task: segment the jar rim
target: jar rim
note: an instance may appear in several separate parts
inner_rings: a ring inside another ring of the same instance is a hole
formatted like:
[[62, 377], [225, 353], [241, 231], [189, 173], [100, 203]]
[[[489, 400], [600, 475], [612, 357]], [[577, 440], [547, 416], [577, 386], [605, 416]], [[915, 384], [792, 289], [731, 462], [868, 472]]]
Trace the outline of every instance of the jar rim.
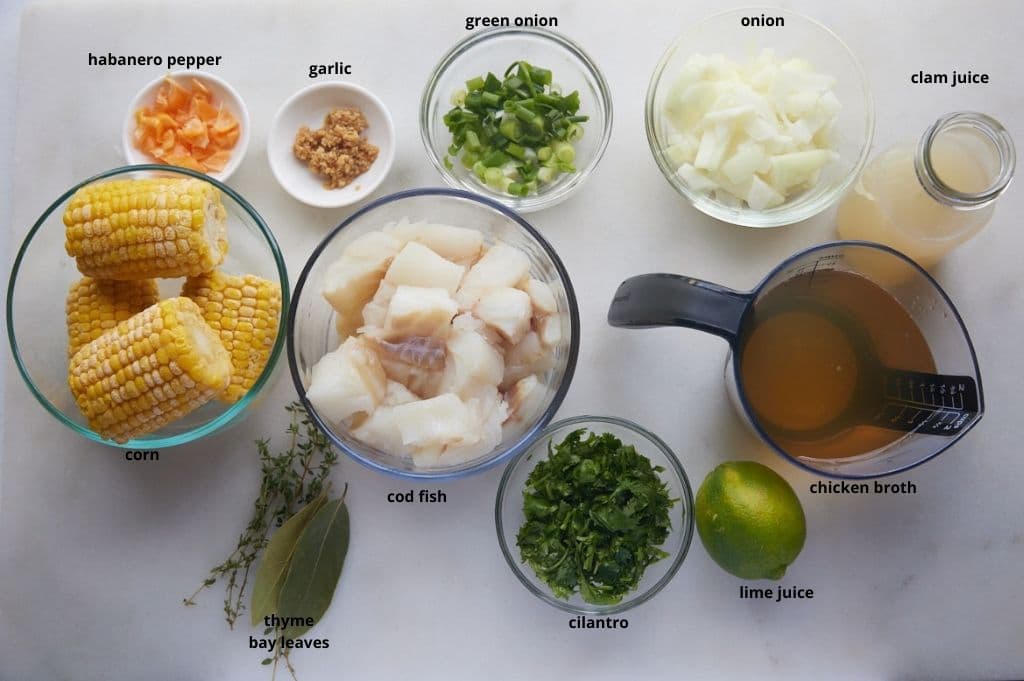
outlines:
[[[1007, 189], [1013, 177], [1015, 168], [1015, 149], [1011, 136], [999, 121], [983, 113], [967, 111], [947, 114], [936, 120], [924, 133], [918, 143], [914, 162], [916, 175], [924, 190], [935, 200], [954, 209], [971, 210], [990, 205]], [[941, 179], [932, 162], [931, 153], [933, 145], [940, 135], [955, 128], [969, 128], [987, 139], [998, 156], [999, 170], [986, 188], [977, 192], [965, 192], [957, 190]]]

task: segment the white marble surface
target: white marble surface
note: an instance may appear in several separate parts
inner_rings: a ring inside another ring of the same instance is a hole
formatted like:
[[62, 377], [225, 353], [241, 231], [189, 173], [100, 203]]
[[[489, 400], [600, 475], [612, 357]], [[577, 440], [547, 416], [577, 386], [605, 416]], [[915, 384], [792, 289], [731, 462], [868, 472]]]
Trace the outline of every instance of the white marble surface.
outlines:
[[[1022, 189], [1013, 186], [987, 229], [937, 271], [973, 332], [985, 380], [988, 415], [959, 446], [907, 476], [918, 488], [916, 496], [836, 498], [809, 495], [812, 478], [771, 454], [742, 430], [721, 389], [724, 342], [686, 330], [618, 331], [605, 326], [606, 305], [621, 278], [644, 271], [675, 271], [745, 288], [792, 251], [831, 237], [832, 212], [797, 227], [758, 232], [716, 223], [691, 210], [660, 176], [647, 148], [641, 106], [651, 69], [676, 32], [720, 6], [712, 2], [657, 0], [610, 4], [548, 1], [527, 7], [559, 16], [561, 29], [582, 44], [605, 71], [615, 102], [615, 131], [606, 156], [588, 185], [564, 205], [530, 217], [562, 254], [580, 298], [583, 341], [576, 378], [560, 414], [607, 413], [634, 419], [655, 431], [676, 450], [695, 485], [722, 459], [753, 458], [769, 463], [793, 484], [806, 507], [808, 543], [783, 584], [814, 588], [814, 600], [779, 604], [738, 599], [739, 581], [716, 568], [697, 540], [674, 581], [654, 600], [630, 613], [628, 631], [570, 632], [566, 615], [529, 595], [511, 575], [496, 546], [492, 506], [500, 469], [446, 485], [446, 506], [387, 505], [385, 493], [412, 487], [344, 460], [334, 477], [350, 484], [353, 543], [334, 603], [316, 631], [331, 647], [294, 656], [302, 679], [790, 679], [1004, 679], [1024, 677], [1024, 524], [1019, 433], [1022, 303], [1019, 254], [1024, 248]], [[88, 443], [51, 421], [19, 381], [4, 345], [6, 376], [0, 507], [0, 680], [268, 679], [245, 629], [227, 630], [216, 590], [190, 610], [180, 601], [226, 553], [247, 517], [258, 474], [252, 439], [281, 429], [282, 406], [294, 392], [283, 371], [270, 399], [244, 425], [196, 445], [165, 451], [157, 464], [127, 464], [118, 450]], [[8, 243], [13, 247], [53, 197], [84, 176], [119, 164], [118, 135], [124, 105], [158, 68], [88, 68], [85, 53], [211, 52], [224, 55], [222, 74], [246, 97], [253, 121], [252, 148], [231, 183], [262, 211], [285, 250], [293, 281], [316, 240], [351, 211], [311, 209], [295, 202], [276, 185], [265, 162], [266, 131], [280, 102], [307, 83], [307, 64], [343, 60], [354, 64], [351, 79], [372, 89], [392, 108], [399, 144], [395, 166], [380, 193], [438, 183], [418, 139], [417, 114], [421, 87], [441, 53], [464, 35], [464, 15], [502, 13], [508, 2], [281, 2], [68, 2], [29, 3], [22, 22], [15, 151], [2, 150], [0, 187], [14, 196]], [[1019, 63], [1024, 4], [1012, 0], [861, 3], [788, 1], [836, 29], [862, 58], [875, 93], [878, 117], [876, 148], [918, 133], [939, 114], [959, 108], [993, 113], [1024, 141], [1024, 73]], [[968, 89], [909, 86], [911, 71], [954, 69], [987, 70], [993, 84]], [[12, 36], [16, 12], [3, 11], [3, 36]], [[0, 69], [4, 92], [12, 91], [10, 61]]]

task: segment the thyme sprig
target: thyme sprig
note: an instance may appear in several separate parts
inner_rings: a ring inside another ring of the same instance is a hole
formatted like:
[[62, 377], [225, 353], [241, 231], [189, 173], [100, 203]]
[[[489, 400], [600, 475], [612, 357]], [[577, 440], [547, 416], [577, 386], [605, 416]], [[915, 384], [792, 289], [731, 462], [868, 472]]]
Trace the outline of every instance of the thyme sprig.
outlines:
[[270, 439], [261, 439], [256, 441], [261, 467], [261, 481], [259, 493], [254, 503], [252, 517], [239, 537], [235, 548], [226, 560], [212, 568], [208, 576], [191, 595], [183, 599], [184, 606], [193, 606], [198, 595], [221, 579], [226, 579], [226, 591], [223, 606], [226, 621], [231, 629], [245, 608], [244, 600], [251, 570], [259, 554], [267, 545], [271, 528], [279, 527], [299, 509], [319, 495], [329, 483], [327, 479], [331, 469], [337, 461], [337, 455], [327, 437], [321, 433], [311, 421], [300, 403], [294, 402], [285, 406], [292, 419], [286, 431], [289, 438], [288, 449], [272, 454]]

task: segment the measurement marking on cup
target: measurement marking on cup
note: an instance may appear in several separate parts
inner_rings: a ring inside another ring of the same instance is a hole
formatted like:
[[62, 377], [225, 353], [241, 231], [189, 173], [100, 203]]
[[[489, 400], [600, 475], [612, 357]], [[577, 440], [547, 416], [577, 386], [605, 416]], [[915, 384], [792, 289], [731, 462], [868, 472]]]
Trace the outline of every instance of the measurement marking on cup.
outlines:
[[[933, 409], [938, 408], [954, 409], [959, 412], [965, 410], [964, 398], [965, 386], [961, 385], [959, 391], [956, 386], [952, 386], [949, 397], [949, 403], [947, 403], [945, 386], [940, 386], [939, 397], [935, 396], [935, 384], [918, 384], [920, 388], [921, 398], [916, 400], [913, 395], [914, 379], [908, 379], [908, 387], [905, 394], [903, 387], [903, 381], [896, 379], [894, 388], [887, 379], [885, 387], [885, 397], [908, 405], [921, 406]], [[929, 390], [926, 394], [926, 386]]]
[[884, 404], [880, 411], [876, 412], [871, 420], [878, 425], [926, 435], [953, 436], [974, 420], [979, 410], [974, 385], [964, 382], [964, 377], [922, 374], [915, 372], [897, 372], [884, 377], [882, 388]]
[[[810, 272], [807, 285], [808, 289], [813, 288], [814, 279], [816, 274], [819, 270], [824, 271], [833, 271], [836, 264], [839, 260], [839, 255], [829, 255], [817, 258], [814, 262]], [[801, 266], [800, 273], [806, 273], [806, 266]]]
[[811, 271], [808, 283], [808, 288], [814, 287], [813, 286], [815, 274], [817, 273], [818, 266], [820, 262], [820, 258], [815, 261], [813, 267]]

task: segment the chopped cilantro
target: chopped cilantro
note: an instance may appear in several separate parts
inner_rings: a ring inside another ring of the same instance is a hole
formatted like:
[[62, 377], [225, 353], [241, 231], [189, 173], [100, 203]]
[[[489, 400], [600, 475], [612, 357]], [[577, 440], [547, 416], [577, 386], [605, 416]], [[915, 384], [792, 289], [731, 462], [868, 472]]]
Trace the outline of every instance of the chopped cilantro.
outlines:
[[663, 470], [610, 433], [598, 435], [580, 429], [570, 433], [558, 446], [549, 445], [549, 456], [530, 472], [523, 492], [525, 521], [518, 531], [517, 542], [523, 562], [529, 564], [539, 578], [549, 585], [557, 598], [567, 599], [577, 591], [586, 602], [593, 604], [615, 604], [638, 586], [647, 566], [669, 555], [658, 547], [667, 539], [671, 529], [669, 510], [679, 499], [670, 499], [667, 486], [657, 475]]

